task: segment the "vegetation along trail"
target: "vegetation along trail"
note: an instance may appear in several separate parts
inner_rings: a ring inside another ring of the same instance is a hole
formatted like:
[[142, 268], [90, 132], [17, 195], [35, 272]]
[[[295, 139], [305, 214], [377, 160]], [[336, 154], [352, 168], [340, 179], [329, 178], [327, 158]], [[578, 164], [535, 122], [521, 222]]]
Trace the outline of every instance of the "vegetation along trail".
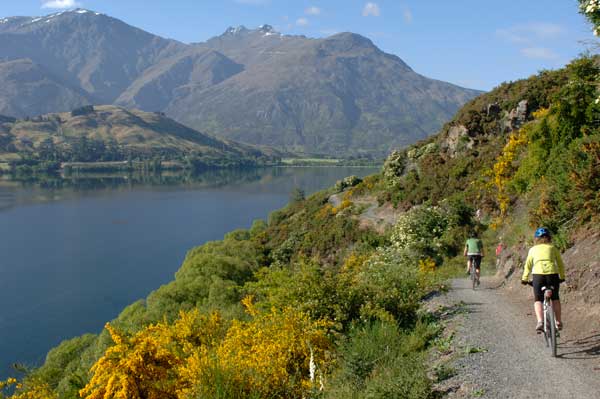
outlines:
[[515, 399], [536, 398], [558, 398], [597, 399], [600, 395], [600, 372], [598, 368], [600, 354], [588, 345], [590, 341], [573, 339], [575, 331], [569, 330], [569, 315], [567, 310], [565, 328], [559, 341], [557, 358], [552, 358], [549, 351], [544, 345], [542, 337], [535, 334], [531, 303], [525, 301], [518, 297], [506, 295], [506, 291], [496, 288], [497, 284], [490, 279], [483, 279], [480, 289], [472, 290], [467, 279], [457, 279], [452, 282], [453, 289], [445, 296], [439, 298], [448, 309], [450, 329], [454, 329], [454, 351], [464, 354], [452, 363], [456, 375], [444, 382], [443, 390], [449, 392], [449, 397], [511, 398]]

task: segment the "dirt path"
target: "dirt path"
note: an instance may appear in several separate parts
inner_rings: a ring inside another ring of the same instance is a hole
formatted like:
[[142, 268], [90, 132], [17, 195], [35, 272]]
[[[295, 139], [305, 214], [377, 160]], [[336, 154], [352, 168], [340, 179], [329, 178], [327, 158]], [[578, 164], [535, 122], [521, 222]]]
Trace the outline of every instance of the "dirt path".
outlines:
[[[366, 196], [358, 198], [353, 198], [353, 203], [358, 206], [362, 206], [363, 208], [362, 212], [356, 217], [359, 221], [362, 228], [371, 228], [376, 231], [383, 232], [389, 227], [394, 225], [397, 221], [400, 214], [403, 213], [395, 209], [390, 203], [380, 207], [377, 200], [375, 197]], [[328, 202], [334, 207], [339, 207], [342, 203], [342, 193], [330, 195]]]
[[456, 357], [450, 364], [456, 371], [456, 375], [441, 384], [441, 390], [447, 391], [450, 398], [501, 398], [520, 399], [525, 398], [600, 399], [600, 331], [582, 339], [573, 339], [576, 332], [569, 331], [568, 316], [565, 320], [565, 328], [559, 341], [558, 358], [552, 358], [541, 337], [535, 334], [531, 304], [513, 296], [509, 297], [503, 290], [494, 288], [495, 279], [483, 279], [481, 287], [474, 291], [468, 285], [468, 279], [453, 280], [453, 289], [446, 295], [438, 297], [433, 301], [448, 308], [448, 328], [454, 331], [455, 336], [453, 344]]

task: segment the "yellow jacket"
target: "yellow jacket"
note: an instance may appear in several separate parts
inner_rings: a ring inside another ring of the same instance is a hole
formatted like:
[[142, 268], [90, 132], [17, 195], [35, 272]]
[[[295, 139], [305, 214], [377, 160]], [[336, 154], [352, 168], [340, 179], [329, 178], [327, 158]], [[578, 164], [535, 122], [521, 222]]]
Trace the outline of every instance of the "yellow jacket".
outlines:
[[565, 274], [564, 265], [559, 251], [555, 247], [550, 244], [539, 244], [532, 247], [529, 251], [525, 264], [522, 280], [529, 280], [530, 274], [540, 274], [544, 275], [551, 274], [559, 274], [559, 278], [565, 280]]

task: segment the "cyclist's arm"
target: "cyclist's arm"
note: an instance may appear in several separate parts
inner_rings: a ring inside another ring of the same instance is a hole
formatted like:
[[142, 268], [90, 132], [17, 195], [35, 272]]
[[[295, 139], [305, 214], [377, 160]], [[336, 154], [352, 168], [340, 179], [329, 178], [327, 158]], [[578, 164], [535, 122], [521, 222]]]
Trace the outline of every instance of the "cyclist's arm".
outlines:
[[560, 252], [557, 248], [553, 247], [553, 249], [555, 252], [556, 262], [558, 266], [559, 272], [559, 277], [561, 280], [565, 280], [565, 272], [564, 263], [561, 257]]
[[463, 256], [467, 256], [468, 246], [469, 245], [465, 245], [463, 253]]
[[521, 280], [524, 281], [529, 281], [529, 280], [533, 266], [533, 257], [529, 253], [528, 256], [525, 262], [523, 274]]

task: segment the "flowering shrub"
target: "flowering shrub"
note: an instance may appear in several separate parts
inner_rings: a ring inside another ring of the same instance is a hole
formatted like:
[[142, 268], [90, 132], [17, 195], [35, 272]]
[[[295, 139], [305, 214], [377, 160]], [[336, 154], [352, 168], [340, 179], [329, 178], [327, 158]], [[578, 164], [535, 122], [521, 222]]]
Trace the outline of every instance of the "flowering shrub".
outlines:
[[344, 199], [341, 203], [339, 207], [336, 207], [332, 208], [331, 212], [335, 215], [344, 210], [351, 207], [353, 205], [352, 201], [348, 200], [349, 199]]
[[508, 190], [508, 183], [516, 170], [514, 163], [520, 150], [528, 143], [526, 129], [522, 128], [509, 136], [508, 140], [503, 149], [502, 154], [498, 157], [496, 162], [492, 168], [492, 181], [496, 191], [496, 199], [500, 213], [498, 220], [494, 221], [494, 227], [502, 222], [507, 213], [510, 202], [510, 198]]
[[[126, 336], [107, 324], [107, 328], [114, 343], [94, 365], [91, 370], [93, 376], [89, 382], [80, 392], [80, 396], [87, 399], [121, 398], [126, 399], [179, 399], [201, 397], [214, 397], [217, 389], [235, 389], [234, 397], [301, 397], [316, 385], [315, 374], [317, 370], [324, 371], [327, 352], [331, 348], [326, 333], [329, 323], [311, 320], [306, 314], [290, 308], [262, 313], [255, 309], [250, 300], [245, 300], [244, 304], [252, 318], [249, 322], [235, 321], [229, 326], [217, 313], [201, 314], [197, 311], [181, 312], [178, 320], [171, 324], [164, 322], [148, 326], [132, 336]], [[47, 389], [48, 395], [40, 395], [48, 387], [42, 386], [31, 392], [39, 392], [39, 396], [15, 396], [10, 399], [39, 399], [54, 398]], [[12, 379], [3, 384], [17, 384]]]
[[[315, 367], [323, 374], [327, 354], [330, 349], [330, 343], [326, 335], [327, 322], [313, 321], [305, 314], [291, 308], [287, 308], [280, 311], [274, 309], [266, 313], [259, 313], [247, 302], [249, 312], [255, 315], [250, 322], [234, 321], [225, 338], [217, 350], [217, 356], [221, 366], [233, 379], [235, 384], [244, 387], [247, 393], [258, 394], [262, 397], [277, 397], [300, 398], [317, 385], [315, 378]], [[311, 380], [311, 357], [313, 371]]]
[[422, 206], [414, 207], [400, 216], [393, 230], [390, 238], [393, 246], [397, 249], [404, 251], [411, 257], [417, 260], [425, 258], [439, 258], [442, 245], [442, 237], [449, 226], [449, 219], [447, 213], [440, 206], [430, 206], [424, 205]]
[[594, 25], [593, 32], [595, 36], [600, 36], [600, 28], [598, 27], [600, 24], [600, 0], [579, 0], [580, 6], [580, 12], [586, 16], [590, 21]]
[[395, 150], [389, 155], [384, 164], [383, 169], [383, 175], [386, 181], [389, 186], [395, 187], [399, 185], [401, 180], [399, 179], [402, 177], [407, 160], [405, 152]]
[[135, 399], [183, 398], [194, 382], [188, 378], [189, 374], [180, 372], [185, 370], [187, 359], [206, 353], [217, 343], [224, 330], [224, 324], [219, 314], [202, 315], [196, 310], [190, 312], [181, 312], [178, 320], [174, 324], [160, 323], [149, 326], [130, 337], [123, 335], [107, 323], [106, 327], [115, 345], [107, 349], [105, 353], [94, 365], [91, 370], [93, 376], [89, 382], [80, 392], [80, 396], [89, 399], [120, 398]]
[[350, 187], [354, 187], [361, 183], [362, 179], [354, 175], [352, 175], [336, 182], [335, 187], [336, 192], [341, 192]]
[[[58, 396], [52, 390], [48, 384], [40, 381], [34, 380], [26, 381], [25, 383], [19, 382], [14, 378], [9, 378], [4, 381], [0, 381], [0, 399], [58, 399]], [[11, 388], [15, 389], [15, 393], [10, 396], [5, 396], [3, 392], [4, 391]]]

